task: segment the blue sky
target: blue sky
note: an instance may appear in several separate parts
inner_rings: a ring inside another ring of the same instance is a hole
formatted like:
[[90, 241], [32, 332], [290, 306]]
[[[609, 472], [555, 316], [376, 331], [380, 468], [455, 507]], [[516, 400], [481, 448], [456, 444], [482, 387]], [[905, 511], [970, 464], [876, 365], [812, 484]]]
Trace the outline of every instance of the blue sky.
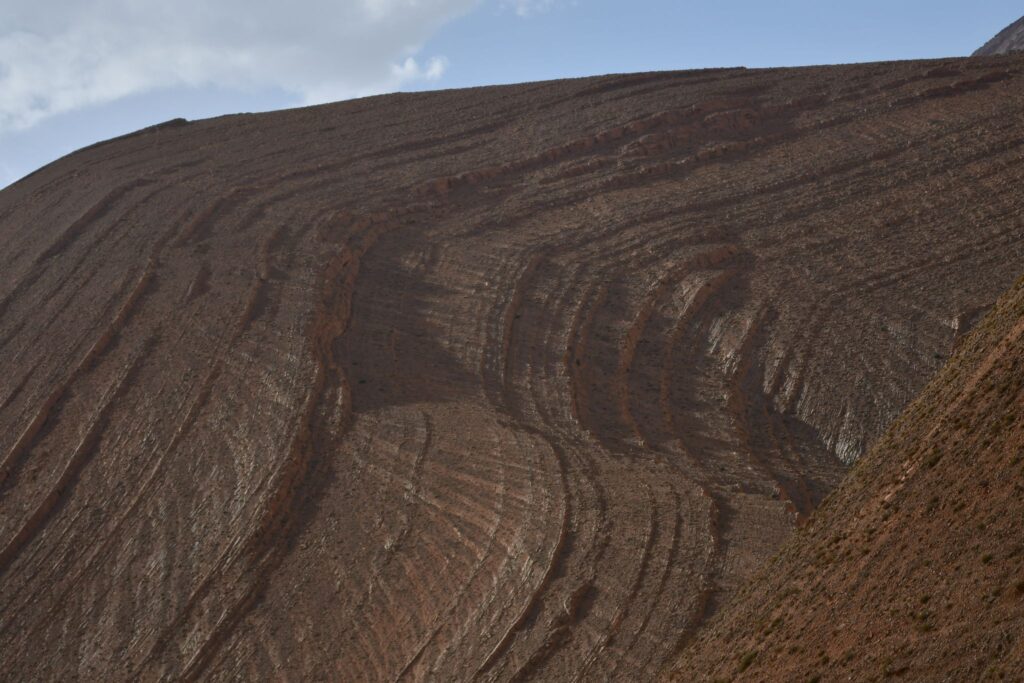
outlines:
[[288, 4], [258, 0], [176, 0], [5, 0], [0, 10], [0, 187], [77, 148], [178, 116], [193, 119], [243, 111], [262, 111], [391, 91], [460, 87], [612, 73], [744, 65], [750, 67], [807, 65], [967, 55], [1024, 12], [1019, 0], [952, 1], [948, 0], [772, 0], [290, 0]]

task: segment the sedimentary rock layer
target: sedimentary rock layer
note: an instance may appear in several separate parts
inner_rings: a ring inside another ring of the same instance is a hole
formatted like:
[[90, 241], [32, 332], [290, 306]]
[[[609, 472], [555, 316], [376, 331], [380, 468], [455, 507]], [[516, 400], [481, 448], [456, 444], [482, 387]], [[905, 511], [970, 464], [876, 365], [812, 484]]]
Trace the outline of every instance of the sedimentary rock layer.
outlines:
[[970, 681], [1019, 679], [1024, 661], [1024, 544], [1019, 528], [1024, 515], [1024, 283], [1021, 279], [960, 347], [951, 361], [814, 516], [812, 523], [787, 544], [784, 550], [686, 650], [674, 673], [677, 680], [793, 681], [808, 680], [857, 680]]
[[166, 124], [81, 151], [0, 192], [0, 641], [5, 675], [18, 679], [205, 679], [268, 678], [376, 680], [636, 680], [660, 670], [737, 585], [762, 565], [942, 364], [961, 335], [1017, 276], [1023, 257], [1024, 58], [998, 57], [826, 68], [653, 73], [447, 92], [396, 95], [291, 111]]

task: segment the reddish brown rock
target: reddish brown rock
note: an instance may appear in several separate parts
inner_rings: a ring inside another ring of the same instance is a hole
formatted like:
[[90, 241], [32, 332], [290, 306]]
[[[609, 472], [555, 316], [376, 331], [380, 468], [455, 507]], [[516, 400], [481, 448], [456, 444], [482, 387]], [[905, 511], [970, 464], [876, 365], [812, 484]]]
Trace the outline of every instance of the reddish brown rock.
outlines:
[[1020, 525], [1024, 517], [1024, 283], [1023, 279], [958, 348], [957, 354], [866, 458], [861, 459], [839, 489], [774, 560], [687, 647], [672, 677], [681, 681], [732, 681], [882, 680], [947, 681], [1018, 680], [1024, 665], [1024, 545]]
[[[373, 98], [314, 108], [161, 126], [79, 151], [0, 192], [0, 644], [6, 676], [22, 680], [278, 679], [417, 680], [634, 680], [658, 673], [730, 593], [763, 564], [937, 370], [968, 326], [1016, 277], [1024, 260], [1023, 58], [996, 58], [784, 70], [660, 73]], [[643, 156], [624, 153], [644, 135], [659, 136]]]

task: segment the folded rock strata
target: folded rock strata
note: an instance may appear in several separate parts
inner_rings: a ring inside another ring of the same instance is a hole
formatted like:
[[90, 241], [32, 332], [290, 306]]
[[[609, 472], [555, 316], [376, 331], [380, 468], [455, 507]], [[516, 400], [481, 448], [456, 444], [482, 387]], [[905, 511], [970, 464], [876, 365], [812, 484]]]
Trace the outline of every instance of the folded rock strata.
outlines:
[[740, 583], [758, 569], [907, 404], [1024, 264], [1024, 58], [1012, 56], [819, 68], [651, 73], [434, 93], [400, 94], [297, 110], [165, 124], [82, 150], [0, 192], [0, 643], [6, 677], [33, 679], [637, 680], [659, 671]]

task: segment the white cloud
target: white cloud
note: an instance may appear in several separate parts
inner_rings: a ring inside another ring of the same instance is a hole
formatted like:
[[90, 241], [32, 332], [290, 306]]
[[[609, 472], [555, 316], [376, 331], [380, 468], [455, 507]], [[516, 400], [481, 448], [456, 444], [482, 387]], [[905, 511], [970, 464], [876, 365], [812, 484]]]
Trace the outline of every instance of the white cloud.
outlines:
[[417, 80], [422, 80], [435, 81], [441, 78], [448, 65], [448, 60], [443, 57], [434, 57], [429, 60], [424, 68], [412, 57], [407, 57], [405, 61], [400, 64], [392, 65], [392, 75], [400, 81]]
[[0, 189], [1, 189], [14, 182], [21, 175], [6, 163], [0, 162]]
[[279, 88], [295, 94], [308, 104], [394, 90], [414, 82], [438, 80], [448, 64], [442, 56], [418, 57], [422, 44], [445, 23], [473, 8], [481, 0], [290, 0], [286, 3], [246, 0], [48, 0], [5, 0], [0, 8], [0, 133], [26, 128], [51, 115], [160, 88], [211, 85], [242, 89]]
[[504, 5], [513, 9], [518, 16], [522, 17], [526, 17], [546, 11], [552, 7], [554, 0], [503, 0]]

